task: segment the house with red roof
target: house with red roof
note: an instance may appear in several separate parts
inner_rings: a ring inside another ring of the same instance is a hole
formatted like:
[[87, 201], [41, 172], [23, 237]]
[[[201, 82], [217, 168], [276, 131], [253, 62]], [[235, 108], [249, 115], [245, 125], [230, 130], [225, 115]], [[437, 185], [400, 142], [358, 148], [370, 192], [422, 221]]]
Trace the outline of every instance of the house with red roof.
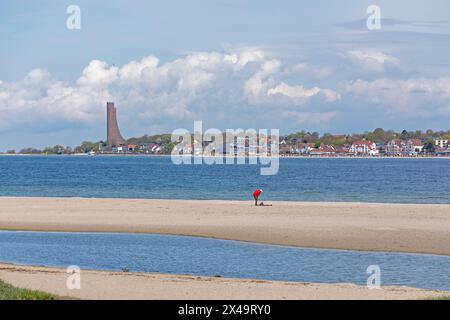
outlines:
[[316, 149], [317, 148], [312, 149], [309, 153], [311, 155], [322, 155], [320, 156], [328, 155], [332, 155], [336, 153], [335, 147], [327, 145], [323, 145]]

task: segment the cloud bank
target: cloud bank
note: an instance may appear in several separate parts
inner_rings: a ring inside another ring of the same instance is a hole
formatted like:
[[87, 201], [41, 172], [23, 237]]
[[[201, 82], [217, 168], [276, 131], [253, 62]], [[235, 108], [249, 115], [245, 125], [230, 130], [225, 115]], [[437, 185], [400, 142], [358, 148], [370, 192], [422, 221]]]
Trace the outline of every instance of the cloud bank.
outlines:
[[[106, 101], [115, 101], [119, 109], [119, 116], [129, 120], [121, 126], [136, 126], [146, 134], [146, 128], [152, 127], [170, 131], [179, 125], [190, 123], [194, 120], [202, 120], [221, 129], [231, 125], [257, 126], [261, 125], [283, 129], [283, 124], [289, 123], [290, 128], [295, 127], [300, 130], [304, 127], [328, 128], [334, 121], [341, 121], [351, 113], [360, 112], [364, 117], [372, 113], [380, 118], [384, 115], [419, 120], [424, 117], [450, 117], [450, 77], [406, 79], [388, 78], [385, 72], [389, 66], [400, 66], [402, 61], [393, 55], [377, 50], [351, 50], [343, 55], [348, 64], [348, 68], [362, 69], [381, 77], [372, 79], [340, 79], [333, 67], [325, 65], [317, 66], [305, 61], [284, 61], [279, 57], [269, 56], [264, 50], [257, 48], [243, 48], [228, 52], [194, 52], [164, 63], [152, 55], [119, 66], [109, 65], [106, 61], [93, 60], [82, 70], [78, 79], [72, 84], [56, 79], [44, 69], [31, 70], [24, 78], [15, 82], [0, 82], [0, 132], [19, 130], [42, 130], [49, 127], [60, 128], [92, 127], [104, 122]], [[304, 80], [305, 73], [309, 81]]]

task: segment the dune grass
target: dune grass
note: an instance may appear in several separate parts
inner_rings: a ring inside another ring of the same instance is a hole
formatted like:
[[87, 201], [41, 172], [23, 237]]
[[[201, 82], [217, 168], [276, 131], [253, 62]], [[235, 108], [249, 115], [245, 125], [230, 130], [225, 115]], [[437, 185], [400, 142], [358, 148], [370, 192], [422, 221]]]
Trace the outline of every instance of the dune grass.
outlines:
[[17, 288], [4, 282], [0, 280], [0, 300], [58, 300], [63, 298], [48, 293], [37, 291], [25, 289]]
[[438, 297], [433, 300], [449, 300], [450, 302], [450, 296], [441, 296], [443, 297]]

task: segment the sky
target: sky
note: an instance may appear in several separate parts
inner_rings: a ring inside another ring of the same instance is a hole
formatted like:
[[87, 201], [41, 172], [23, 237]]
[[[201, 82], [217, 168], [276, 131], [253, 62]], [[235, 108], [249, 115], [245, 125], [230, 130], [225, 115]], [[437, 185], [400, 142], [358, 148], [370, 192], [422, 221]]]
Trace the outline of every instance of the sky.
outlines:
[[[114, 101], [118, 110], [118, 121], [124, 137], [141, 136], [145, 134], [169, 133], [178, 128], [193, 130], [193, 120], [202, 120], [204, 128], [233, 129], [279, 129], [282, 134], [304, 130], [325, 133], [349, 133], [370, 131], [380, 127], [397, 130], [450, 130], [450, 2], [446, 0], [349, 0], [331, 1], [268, 0], [108, 1], [17, 0], [0, 2], [0, 151], [30, 147], [43, 147], [58, 144], [75, 146], [86, 140], [97, 141], [106, 139], [106, 101]], [[373, 31], [367, 27], [369, 5], [377, 5], [381, 11], [381, 28]], [[66, 10], [71, 4], [80, 7], [80, 29], [69, 29], [66, 21], [72, 17]]]

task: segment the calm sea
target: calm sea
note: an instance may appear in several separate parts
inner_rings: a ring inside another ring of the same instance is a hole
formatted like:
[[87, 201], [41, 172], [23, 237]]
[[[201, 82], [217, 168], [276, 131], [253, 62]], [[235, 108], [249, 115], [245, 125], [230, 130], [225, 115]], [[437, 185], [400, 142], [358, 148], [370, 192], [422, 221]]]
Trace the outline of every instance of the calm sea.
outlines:
[[450, 159], [334, 159], [312, 158], [280, 159], [280, 170], [276, 176], [260, 176], [260, 166], [250, 165], [174, 165], [169, 157], [109, 156], [80, 157], [72, 156], [0, 156], [0, 196], [93, 197], [138, 198], [213, 199], [226, 199], [243, 200], [250, 199], [252, 191], [257, 188], [264, 188], [264, 200], [335, 201], [350, 201], [400, 203], [450, 203]]
[[125, 268], [133, 272], [149, 272], [214, 276], [275, 280], [332, 283], [348, 282], [365, 285], [368, 277], [367, 268], [372, 265], [377, 265], [381, 270], [381, 285], [405, 285], [420, 288], [450, 290], [450, 257], [441, 256], [394, 253], [359, 252], [337, 250], [309, 249], [200, 238], [163, 235], [125, 234], [16, 232], [0, 232], [0, 261], [21, 264], [56, 266], [65, 268], [71, 265], [76, 265], [83, 269], [94, 269], [120, 271]]

